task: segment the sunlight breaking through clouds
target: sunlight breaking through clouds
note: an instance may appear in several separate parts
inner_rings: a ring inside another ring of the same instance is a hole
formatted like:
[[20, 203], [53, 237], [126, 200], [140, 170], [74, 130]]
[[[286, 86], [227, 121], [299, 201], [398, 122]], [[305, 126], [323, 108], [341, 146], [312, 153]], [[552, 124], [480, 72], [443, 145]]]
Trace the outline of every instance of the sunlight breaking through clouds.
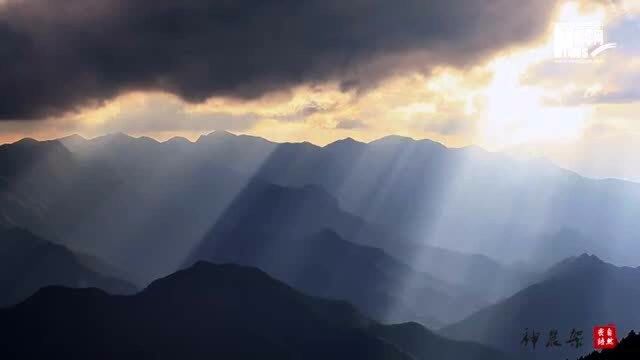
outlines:
[[[346, 137], [369, 141], [392, 133], [418, 138], [430, 138], [455, 148], [474, 144], [493, 150], [511, 151], [527, 148], [526, 153], [536, 156], [546, 156], [568, 168], [576, 167], [564, 155], [542, 150], [543, 144], [555, 143], [572, 144], [585, 140], [585, 132], [594, 122], [606, 122], [608, 118], [621, 119], [612, 106], [602, 106], [599, 102], [633, 101], [637, 94], [633, 93], [634, 77], [629, 75], [638, 71], [634, 55], [626, 52], [633, 40], [629, 36], [639, 31], [634, 17], [639, 7], [633, 2], [623, 2], [587, 1], [568, 1], [556, 11], [543, 34], [529, 43], [500, 51], [487, 61], [461, 68], [439, 66], [424, 74], [401, 72], [384, 80], [377, 86], [366, 91], [345, 90], [339, 82], [314, 83], [273, 92], [257, 98], [241, 100], [215, 96], [202, 103], [185, 103], [174, 96], [156, 92], [140, 92], [125, 94], [106, 102], [97, 109], [87, 108], [76, 113], [25, 124], [8, 121], [0, 123], [3, 141], [17, 140], [21, 137], [53, 138], [76, 132], [89, 137], [119, 130], [164, 139], [174, 135], [182, 135], [194, 140], [201, 134], [220, 129], [266, 137], [279, 141], [307, 141], [322, 145]], [[624, 34], [625, 38], [612, 40], [620, 43], [620, 48], [605, 54], [600, 64], [558, 64], [553, 62], [553, 23], [557, 21], [599, 21], [605, 23], [605, 31], [615, 27], [615, 34]], [[631, 122], [635, 120], [630, 112], [620, 121]], [[596, 73], [599, 81], [593, 80]]]

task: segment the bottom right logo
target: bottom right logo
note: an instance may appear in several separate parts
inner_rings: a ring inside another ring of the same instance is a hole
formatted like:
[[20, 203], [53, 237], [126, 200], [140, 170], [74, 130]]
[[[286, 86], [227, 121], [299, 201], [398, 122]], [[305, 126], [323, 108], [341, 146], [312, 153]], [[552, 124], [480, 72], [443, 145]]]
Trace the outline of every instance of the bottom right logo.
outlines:
[[593, 330], [593, 346], [595, 350], [613, 349], [618, 345], [618, 341], [616, 327], [614, 324], [609, 324], [607, 325], [595, 326]]

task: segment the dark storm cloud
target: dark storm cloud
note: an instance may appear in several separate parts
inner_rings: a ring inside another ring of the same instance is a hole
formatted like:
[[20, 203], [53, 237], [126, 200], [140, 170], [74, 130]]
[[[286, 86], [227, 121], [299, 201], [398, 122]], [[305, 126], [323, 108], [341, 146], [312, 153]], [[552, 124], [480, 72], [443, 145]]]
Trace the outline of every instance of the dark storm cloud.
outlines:
[[220, 0], [216, 1], [196, 0], [8, 0], [0, 9], [0, 119], [35, 119], [64, 113], [82, 106], [94, 105], [130, 90], [161, 90], [175, 94], [190, 102], [198, 102], [212, 96], [251, 98], [299, 84], [338, 80], [344, 88], [366, 88], [385, 76], [410, 69], [428, 71], [432, 66], [444, 63], [461, 66], [473, 63], [499, 49], [530, 39], [543, 31], [555, 0], [352, 0]]

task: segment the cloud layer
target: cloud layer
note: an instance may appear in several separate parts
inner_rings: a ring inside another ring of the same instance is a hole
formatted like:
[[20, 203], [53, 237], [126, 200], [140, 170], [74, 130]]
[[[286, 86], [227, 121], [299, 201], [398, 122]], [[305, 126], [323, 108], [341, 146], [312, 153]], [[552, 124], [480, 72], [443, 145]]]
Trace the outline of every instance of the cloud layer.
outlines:
[[363, 89], [392, 74], [405, 71], [427, 71], [439, 64], [462, 66], [474, 63], [498, 50], [532, 39], [544, 30], [556, 0], [401, 0], [397, 1], [377, 0], [216, 0], [68, 0], [62, 3], [48, 0], [8, 0], [0, 8], [0, 120], [38, 119], [59, 115], [82, 107], [96, 105], [128, 91], [166, 91], [190, 102], [200, 102], [215, 95], [246, 99], [298, 85], [336, 81], [344, 89]]

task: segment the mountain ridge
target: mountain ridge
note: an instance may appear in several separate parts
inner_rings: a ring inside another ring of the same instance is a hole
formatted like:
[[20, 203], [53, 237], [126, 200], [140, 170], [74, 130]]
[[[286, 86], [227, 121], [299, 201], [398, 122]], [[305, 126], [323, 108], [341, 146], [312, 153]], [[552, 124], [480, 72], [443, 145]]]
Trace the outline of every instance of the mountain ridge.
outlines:
[[27, 298], [42, 287], [50, 285], [63, 285], [77, 287], [99, 287], [115, 293], [131, 293], [137, 289], [128, 282], [101, 274], [85, 266], [75, 254], [68, 249], [40, 238], [25, 230], [17, 228], [0, 230], [0, 306], [9, 306]]
[[[611, 323], [616, 324], [621, 333], [634, 329], [640, 321], [640, 312], [636, 304], [640, 294], [636, 284], [640, 283], [640, 269], [628, 267], [620, 267], [604, 262], [597, 257], [586, 253], [563, 261], [550, 269], [543, 275], [541, 280], [510, 297], [477, 312], [458, 323], [450, 325], [442, 329], [441, 333], [452, 338], [470, 340], [500, 348], [524, 351], [520, 344], [520, 339], [525, 329], [540, 331], [544, 338], [551, 329], [557, 329], [562, 336], [567, 336], [572, 329], [584, 330], [584, 345], [588, 348], [590, 331], [594, 326]], [[566, 346], [557, 351], [558, 356], [576, 357], [580, 355], [578, 348], [570, 352]], [[556, 353], [543, 353], [537, 354], [543, 358]]]
[[[73, 359], [116, 356], [121, 359], [147, 358], [170, 359], [179, 356], [195, 359], [214, 358], [252, 359], [256, 357], [286, 359], [356, 359], [361, 358], [387, 360], [429, 359], [431, 354], [443, 360], [459, 359], [460, 354], [480, 360], [508, 359], [508, 355], [477, 344], [451, 342], [432, 333], [418, 325], [413, 325], [410, 330], [412, 336], [434, 345], [429, 352], [411, 347], [403, 348], [400, 339], [383, 334], [385, 327], [362, 317], [355, 308], [345, 303], [310, 297], [270, 277], [260, 270], [232, 264], [217, 265], [200, 262], [189, 268], [155, 281], [139, 294], [128, 296], [114, 296], [97, 289], [72, 289], [53, 287], [43, 289], [26, 301], [11, 308], [0, 310], [0, 334], [8, 343], [0, 349], [0, 355], [32, 359], [46, 354]], [[41, 326], [32, 327], [34, 320]]]

